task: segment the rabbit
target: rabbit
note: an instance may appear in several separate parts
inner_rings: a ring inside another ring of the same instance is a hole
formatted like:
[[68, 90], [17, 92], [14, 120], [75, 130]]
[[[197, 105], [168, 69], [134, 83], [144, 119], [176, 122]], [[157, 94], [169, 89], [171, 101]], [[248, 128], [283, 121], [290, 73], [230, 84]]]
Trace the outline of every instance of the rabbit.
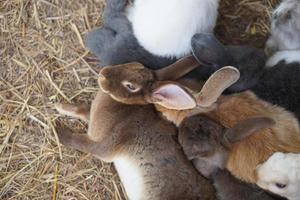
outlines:
[[100, 81], [100, 87], [115, 100], [127, 104], [155, 104], [158, 111], [162, 113], [165, 118], [178, 126], [185, 118], [198, 113], [202, 113], [217, 121], [225, 127], [230, 128], [240, 121], [249, 118], [260, 116], [270, 117], [276, 121], [276, 126], [265, 130], [261, 130], [259, 134], [255, 134], [237, 144], [235, 144], [230, 153], [226, 167], [233, 175], [242, 180], [251, 183], [256, 183], [255, 169], [257, 165], [265, 161], [274, 153], [278, 151], [289, 152], [300, 152], [300, 133], [298, 121], [293, 114], [280, 107], [258, 98], [253, 92], [247, 91], [240, 93], [220, 96], [225, 89], [238, 82], [240, 75], [239, 71], [233, 67], [226, 67], [222, 68], [216, 72], [206, 81], [201, 90], [195, 94], [179, 83], [172, 81], [158, 81], [155, 76], [151, 76], [155, 71], [148, 69], [141, 65], [137, 71], [136, 64], [129, 64], [127, 65], [122, 65], [106, 67], [101, 70], [100, 75], [104, 77]]
[[139, 43], [143, 47], [152, 54], [168, 58], [180, 58], [189, 54], [190, 54], [191, 50], [190, 40], [195, 33], [212, 33], [215, 26], [218, 14], [219, 0], [186, 0], [183, 2], [180, 0], [135, 0], [133, 4], [127, 9], [127, 16], [132, 25], [133, 32]]
[[[152, 69], [159, 69], [167, 66], [175, 62], [179, 57], [167, 57], [154, 54], [140, 45], [132, 29], [132, 25], [128, 18], [129, 13], [137, 13], [133, 15], [138, 17], [140, 7], [134, 7], [140, 4], [140, 2], [136, 0], [132, 6], [127, 6], [126, 0], [108, 0], [103, 15], [103, 27], [95, 29], [88, 33], [85, 39], [85, 45], [90, 51], [96, 55], [101, 62], [101, 66], [123, 64], [134, 61], [137, 61], [141, 63], [145, 66]], [[164, 39], [161, 34], [155, 36], [163, 39], [170, 44], [179, 45], [176, 43], [182, 43], [188, 47], [185, 54], [191, 52], [190, 45], [190, 40], [192, 35], [186, 33], [184, 29], [184, 35], [177, 40], [173, 40], [174, 33], [173, 29], [169, 29], [171, 32], [168, 40]], [[193, 2], [197, 3], [202, 9], [208, 6], [212, 8], [212, 10], [217, 9], [219, 0], [195, 0], [189, 0], [184, 3], [188, 6]], [[199, 25], [204, 27], [208, 25], [207, 21], [215, 21], [217, 11], [210, 12], [208, 19], [202, 20], [199, 21]], [[204, 12], [196, 12], [200, 15], [207, 15], [209, 9]], [[159, 3], [152, 1], [148, 1], [154, 5]], [[167, 1], [166, 0], [160, 1], [166, 5]], [[162, 30], [168, 31], [165, 26]], [[175, 50], [179, 52], [179, 46]], [[196, 75], [203, 74], [203, 72], [200, 72]], [[157, 48], [162, 47], [161, 43]], [[164, 21], [169, 23], [169, 19]], [[175, 6], [177, 3], [171, 3]], [[151, 19], [146, 21], [150, 23]], [[174, 51], [173, 48], [169, 50]], [[127, 11], [131, 9], [131, 12]], [[176, 27], [179, 27], [177, 23]], [[186, 30], [192, 30], [191, 28]], [[169, 5], [170, 1], [168, 1]]]
[[[266, 52], [270, 55], [276, 52], [277, 56], [275, 55], [273, 59], [279, 56], [279, 54], [292, 50], [300, 50], [300, 0], [283, 0], [279, 5], [274, 11], [272, 16], [271, 25], [271, 31], [270, 36], [266, 44]], [[274, 63], [275, 62], [269, 62]], [[299, 57], [298, 60], [299, 62]]]
[[257, 183], [260, 187], [285, 197], [291, 200], [300, 200], [300, 154], [295, 154], [289, 153], [285, 154], [280, 152], [277, 152], [270, 157], [266, 162], [262, 164], [257, 167], [257, 173], [258, 181]]
[[188, 159], [192, 161], [197, 170], [202, 174], [212, 180], [216, 190], [218, 199], [221, 200], [265, 200], [284, 199], [267, 193], [260, 189], [254, 185], [248, 184], [237, 179], [225, 169], [225, 164], [228, 158], [229, 151], [233, 143], [237, 143], [252, 134], [262, 129], [273, 126], [275, 122], [272, 119], [263, 117], [259, 118], [251, 118], [240, 122], [232, 128], [228, 129], [208, 117], [201, 114], [198, 114], [184, 119], [179, 128], [179, 141]]
[[193, 54], [200, 63], [204, 63], [213, 67], [213, 70], [217, 70], [222, 67], [227, 65], [231, 65], [237, 68], [240, 72], [240, 79], [234, 84], [227, 91], [227, 93], [231, 93], [235, 91], [241, 91], [250, 90], [259, 98], [272, 104], [282, 107], [291, 112], [296, 116], [299, 121], [300, 117], [300, 82], [298, 77], [300, 76], [300, 63], [295, 62], [291, 63], [287, 63], [283, 61], [270, 68], [265, 66], [266, 57], [262, 50], [243, 46], [225, 46], [218, 41], [212, 34], [196, 34], [192, 39], [192, 44]]
[[126, 15], [127, 0], [107, 0], [106, 6], [104, 10], [103, 17], [103, 25], [101, 28], [97, 28], [89, 32], [85, 37], [85, 45], [90, 51], [96, 55], [101, 62], [100, 66], [123, 64], [134, 61], [138, 61], [144, 65], [151, 68], [157, 69], [168, 66], [177, 60], [174, 58], [168, 58], [154, 55], [149, 52], [142, 47], [138, 42], [132, 31], [132, 26]]
[[[216, 199], [214, 189], [210, 182], [198, 173], [191, 163], [188, 161], [176, 139], [177, 133], [177, 128], [170, 123], [160, 118], [153, 105], [127, 105], [114, 100], [109, 94], [100, 89], [93, 101], [90, 109], [85, 105], [76, 106], [71, 104], [57, 104], [56, 109], [62, 114], [79, 118], [89, 122], [87, 135], [74, 134], [69, 130], [63, 127], [59, 127], [57, 131], [61, 143], [86, 153], [91, 153], [100, 159], [106, 162], [113, 162], [120, 177], [122, 183], [130, 200], [166, 200], [183, 199], [212, 200]], [[171, 78], [176, 79], [182, 75], [182, 69], [185, 74], [188, 67], [191, 70], [197, 66], [194, 59], [186, 58], [170, 66], [161, 70], [157, 70], [152, 74], [146, 74], [134, 78], [143, 81], [153, 76], [163, 80]], [[141, 68], [141, 64], [133, 63], [133, 72], [129, 71], [128, 76]], [[122, 82], [127, 89], [138, 90], [125, 82]], [[101, 74], [99, 76], [99, 82], [106, 78]], [[169, 72], [171, 67], [173, 74], [170, 78]], [[177, 69], [177, 77], [174, 73], [174, 68]], [[118, 75], [112, 78], [118, 79]], [[182, 68], [183, 64], [187, 68]]]
[[275, 66], [277, 64], [281, 61], [285, 61], [285, 63], [294, 63], [292, 62], [300, 63], [300, 0], [283, 0], [280, 4], [275, 10], [272, 16], [271, 31], [270, 36], [266, 44], [266, 52], [270, 56], [267, 62], [266, 66], [271, 67]]

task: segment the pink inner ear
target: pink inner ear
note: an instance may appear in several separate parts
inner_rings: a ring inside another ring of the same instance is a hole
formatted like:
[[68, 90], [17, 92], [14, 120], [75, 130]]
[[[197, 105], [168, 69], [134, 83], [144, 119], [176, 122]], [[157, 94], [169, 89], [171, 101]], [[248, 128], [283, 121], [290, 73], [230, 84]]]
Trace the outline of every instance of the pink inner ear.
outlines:
[[196, 107], [196, 102], [193, 97], [189, 94], [182, 88], [179, 86], [175, 84], [167, 84], [160, 87], [153, 92], [152, 96], [153, 102], [169, 109], [182, 110], [191, 109], [195, 107]]

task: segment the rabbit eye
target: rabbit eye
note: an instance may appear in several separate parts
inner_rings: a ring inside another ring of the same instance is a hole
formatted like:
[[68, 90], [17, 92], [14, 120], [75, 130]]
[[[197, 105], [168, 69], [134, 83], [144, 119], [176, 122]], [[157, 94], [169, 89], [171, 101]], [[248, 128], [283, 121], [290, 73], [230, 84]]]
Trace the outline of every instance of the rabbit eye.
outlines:
[[275, 184], [277, 188], [283, 189], [286, 188], [287, 185], [285, 184], [277, 183]]
[[127, 81], [123, 81], [122, 83], [125, 88], [131, 92], [138, 92], [140, 89], [141, 88]]

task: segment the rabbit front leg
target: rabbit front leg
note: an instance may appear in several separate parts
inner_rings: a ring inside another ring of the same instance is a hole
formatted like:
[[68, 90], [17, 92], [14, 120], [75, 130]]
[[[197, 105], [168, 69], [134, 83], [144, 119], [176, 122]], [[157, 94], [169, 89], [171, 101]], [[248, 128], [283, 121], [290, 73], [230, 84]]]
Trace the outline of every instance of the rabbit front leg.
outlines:
[[90, 139], [88, 135], [86, 134], [76, 134], [72, 132], [73, 131], [65, 127], [59, 127], [55, 129], [57, 130], [56, 131], [59, 139], [61, 143], [62, 144], [70, 148], [71, 148], [75, 149], [84, 153], [88, 153], [92, 154], [98, 158], [105, 161], [110, 162], [112, 161], [112, 155], [113, 150], [109, 147], [109, 141], [104, 140], [101, 142], [96, 142]]
[[90, 106], [89, 106], [85, 104], [76, 105], [63, 103], [60, 103], [55, 105], [55, 108], [60, 114], [65, 115], [76, 118], [80, 119], [86, 122], [89, 122], [90, 110]]

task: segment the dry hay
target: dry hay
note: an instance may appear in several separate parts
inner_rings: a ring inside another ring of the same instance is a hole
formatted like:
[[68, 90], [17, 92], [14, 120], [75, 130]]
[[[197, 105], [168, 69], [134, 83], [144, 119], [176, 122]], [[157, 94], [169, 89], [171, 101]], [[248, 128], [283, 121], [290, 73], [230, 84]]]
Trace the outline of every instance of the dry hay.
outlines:
[[[53, 111], [52, 107], [54, 102], [77, 102], [81, 101], [90, 102], [97, 90], [95, 67], [97, 63], [83, 46], [82, 37], [90, 29], [101, 24], [100, 14], [104, 5], [103, 0], [0, 0], [0, 199], [90, 199], [124, 199], [123, 190], [112, 166], [86, 155], [59, 145], [55, 132], [55, 121], [58, 120], [70, 127], [77, 132], [85, 132], [86, 125], [75, 119], [58, 118], [58, 114]], [[277, 0], [222, 0], [220, 20], [217, 30], [217, 36], [227, 43], [238, 44], [251, 44], [262, 48], [269, 29], [269, 18], [272, 7], [277, 4]]]

